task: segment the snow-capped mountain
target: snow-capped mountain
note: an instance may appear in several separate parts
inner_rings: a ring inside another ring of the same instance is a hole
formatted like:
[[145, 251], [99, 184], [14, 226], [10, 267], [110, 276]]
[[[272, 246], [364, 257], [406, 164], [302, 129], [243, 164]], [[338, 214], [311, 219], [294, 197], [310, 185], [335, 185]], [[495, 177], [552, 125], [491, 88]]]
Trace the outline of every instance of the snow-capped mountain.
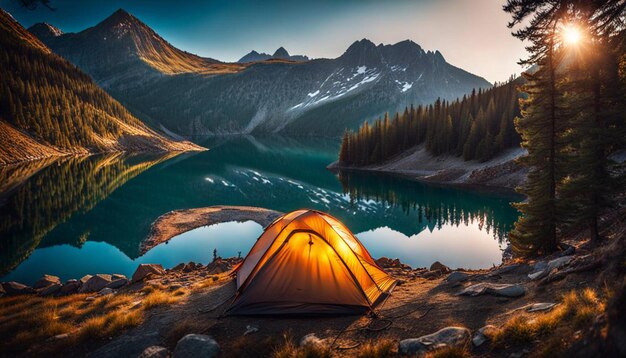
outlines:
[[253, 50], [238, 60], [238, 63], [246, 63], [263, 61], [271, 59], [279, 59], [300, 62], [309, 61], [308, 57], [304, 55], [290, 55], [284, 47], [280, 47], [271, 55], [264, 53], [258, 53], [257, 51]]
[[[486, 80], [447, 63], [440, 52], [425, 51], [417, 44], [409, 40], [390, 45], [377, 45], [366, 39], [354, 42], [340, 57], [333, 59], [316, 59], [304, 62], [281, 61], [277, 60], [230, 64], [200, 57], [177, 49], [132, 15], [119, 11], [96, 26], [76, 34], [67, 34], [53, 38], [42, 38], [52, 49], [84, 70], [113, 95], [131, 108], [136, 115], [155, 127], [184, 135], [200, 134], [281, 132], [298, 135], [339, 135], [347, 128], [354, 128], [363, 122], [390, 112], [401, 110], [406, 106], [432, 103], [438, 98], [450, 100], [460, 97], [473, 89], [492, 87]], [[281, 47], [272, 57], [283, 58], [290, 55]]]

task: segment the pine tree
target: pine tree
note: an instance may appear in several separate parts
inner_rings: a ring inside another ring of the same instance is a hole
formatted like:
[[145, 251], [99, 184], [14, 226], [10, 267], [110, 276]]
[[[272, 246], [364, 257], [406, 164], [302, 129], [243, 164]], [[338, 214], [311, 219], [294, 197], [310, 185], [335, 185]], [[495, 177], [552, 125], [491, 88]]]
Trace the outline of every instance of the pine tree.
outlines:
[[548, 252], [556, 250], [558, 245], [557, 226], [561, 216], [557, 209], [557, 186], [562, 179], [563, 174], [559, 169], [560, 146], [559, 141], [563, 128], [561, 106], [562, 97], [557, 84], [557, 68], [559, 64], [559, 57], [556, 30], [564, 10], [560, 2], [551, 2], [545, 6], [537, 6], [548, 1], [509, 0], [504, 9], [513, 15], [513, 21], [509, 24], [510, 28], [532, 15], [529, 25], [513, 33], [514, 36], [532, 43], [528, 48], [531, 56], [521, 64], [537, 64], [540, 68], [533, 74], [525, 74], [529, 82], [523, 90], [529, 95], [527, 99], [523, 100], [522, 115], [516, 122], [516, 127], [522, 138], [522, 146], [528, 150], [528, 155], [520, 159], [520, 163], [529, 169], [527, 180], [520, 191], [527, 196], [527, 201], [515, 205], [521, 214], [510, 234], [512, 246], [517, 252]]

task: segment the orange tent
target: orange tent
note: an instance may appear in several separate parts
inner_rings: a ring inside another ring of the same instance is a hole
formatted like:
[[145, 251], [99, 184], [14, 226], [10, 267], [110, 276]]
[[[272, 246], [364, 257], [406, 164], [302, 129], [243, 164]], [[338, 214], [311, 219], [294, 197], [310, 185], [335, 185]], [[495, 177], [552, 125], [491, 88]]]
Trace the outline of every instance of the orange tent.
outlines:
[[397, 282], [382, 270], [355, 236], [341, 223], [330, 215], [312, 210], [298, 210], [280, 217], [267, 227], [236, 271], [237, 294], [229, 310], [230, 314], [339, 314], [360, 313], [370, 309], [382, 300]]

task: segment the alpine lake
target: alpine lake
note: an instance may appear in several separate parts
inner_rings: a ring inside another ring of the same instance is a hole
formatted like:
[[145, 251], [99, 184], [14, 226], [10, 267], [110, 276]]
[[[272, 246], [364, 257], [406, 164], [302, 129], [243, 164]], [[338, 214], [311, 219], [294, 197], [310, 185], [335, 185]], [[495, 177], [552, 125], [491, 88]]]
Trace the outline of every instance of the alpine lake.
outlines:
[[63, 280], [99, 273], [119, 273], [131, 276], [139, 263], [160, 263], [166, 268], [190, 261], [206, 264], [212, 260], [214, 249], [220, 257], [245, 256], [263, 230], [259, 224], [252, 222], [229, 222], [198, 228], [182, 234], [140, 256], [139, 245], [149, 232], [153, 221], [171, 210], [218, 205], [242, 205], [263, 207], [283, 212], [304, 208], [311, 208], [327, 212], [339, 219], [362, 241], [373, 257], [397, 258], [413, 267], [427, 267], [437, 260], [453, 268], [479, 269], [501, 264], [507, 234], [518, 214], [509, 204], [522, 198], [514, 193], [496, 193], [428, 184], [398, 176], [355, 171], [334, 173], [325, 168], [336, 159], [339, 147], [338, 139], [233, 136], [200, 138], [195, 141], [208, 148], [206, 152], [163, 155], [130, 155], [116, 154], [61, 158], [30, 162], [0, 169], [0, 281], [16, 281], [31, 285], [44, 274], [57, 275]]

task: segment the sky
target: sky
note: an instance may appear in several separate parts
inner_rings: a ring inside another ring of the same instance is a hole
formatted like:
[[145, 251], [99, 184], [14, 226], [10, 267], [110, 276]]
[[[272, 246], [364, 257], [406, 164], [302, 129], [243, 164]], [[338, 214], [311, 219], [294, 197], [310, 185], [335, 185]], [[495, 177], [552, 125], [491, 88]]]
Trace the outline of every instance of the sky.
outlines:
[[490, 82], [507, 80], [511, 74], [518, 74], [523, 70], [516, 62], [526, 56], [524, 44], [512, 36], [507, 26], [510, 16], [502, 11], [503, 0], [399, 0], [395, 1], [353, 0], [324, 0], [310, 1], [268, 0], [256, 1], [248, 0], [200, 1], [130, 0], [86, 1], [50, 0], [54, 12], [41, 5], [31, 11], [21, 6], [18, 0], [0, 0], [0, 6], [11, 13], [26, 28], [37, 22], [48, 22], [66, 32], [77, 32], [97, 24], [120, 7], [137, 17], [178, 48], [199, 55], [229, 62], [236, 61], [251, 50], [272, 54], [278, 47], [283, 46], [292, 54], [302, 54], [314, 58], [334, 58], [340, 56], [354, 41], [366, 38], [376, 43], [392, 44], [407, 39], [413, 40], [427, 50], [439, 50], [449, 63], [485, 78]]

